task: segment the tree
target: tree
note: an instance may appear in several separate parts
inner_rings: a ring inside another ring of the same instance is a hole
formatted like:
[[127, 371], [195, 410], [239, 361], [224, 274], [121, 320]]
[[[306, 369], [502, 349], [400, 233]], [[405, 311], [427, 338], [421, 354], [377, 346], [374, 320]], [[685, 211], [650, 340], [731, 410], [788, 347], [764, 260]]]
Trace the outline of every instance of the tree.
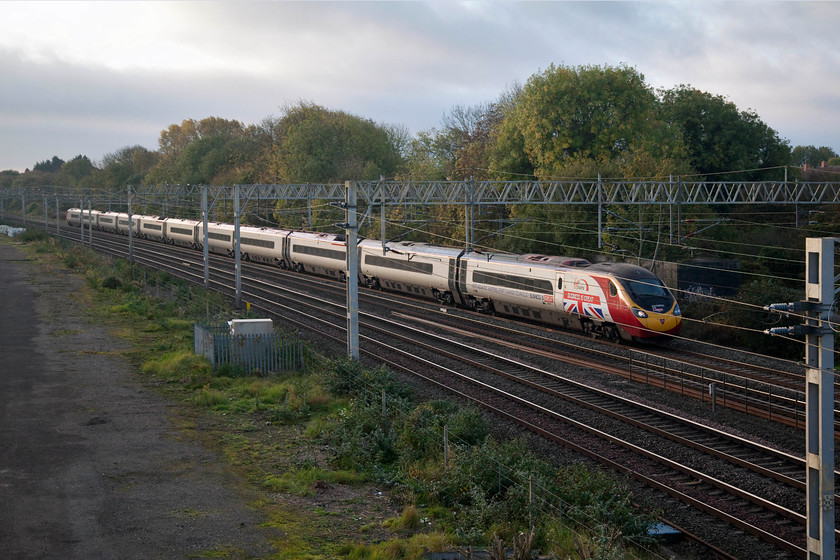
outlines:
[[270, 127], [265, 124], [261, 126], [244, 126], [240, 121], [209, 117], [198, 121], [191, 119], [184, 120], [180, 125], [174, 123], [161, 133], [159, 141], [161, 157], [145, 179], [149, 183], [217, 184], [252, 183], [265, 176], [264, 168], [265, 160], [262, 153], [270, 144]]
[[79, 155], [63, 164], [59, 172], [59, 182], [64, 186], [76, 187], [85, 177], [93, 175], [96, 170], [93, 164], [87, 156]]
[[568, 176], [579, 173], [622, 173], [625, 167], [639, 175], [667, 174], [677, 165], [682, 154], [682, 146], [678, 134], [659, 119], [657, 98], [640, 73], [627, 66], [583, 66], [574, 68], [550, 65], [544, 72], [531, 76], [499, 126], [493, 153], [494, 168], [504, 172], [527, 173], [530, 168], [536, 176], [543, 178]]
[[427, 131], [420, 131], [410, 140], [405, 153], [403, 170], [401, 174], [402, 179], [421, 181], [436, 181], [445, 180], [454, 174], [454, 164], [448, 138], [438, 130], [432, 129]]
[[453, 106], [443, 118], [440, 129], [432, 129], [418, 133], [416, 137], [410, 141], [404, 155], [406, 163], [402, 175], [421, 180], [463, 180], [473, 178], [480, 180], [491, 178], [491, 157], [497, 131], [503, 120], [505, 112], [509, 110], [521, 90], [519, 84], [515, 84], [501, 94], [495, 102], [466, 107], [459, 105]]
[[56, 156], [52, 156], [54, 157], [50, 160], [46, 160], [41, 162], [36, 163], [33, 168], [34, 171], [39, 171], [49, 173], [55, 173], [59, 171], [65, 162]]
[[454, 179], [466, 179], [472, 177], [478, 179], [484, 179], [489, 178], [490, 150], [493, 144], [493, 135], [502, 121], [503, 107], [501, 100], [494, 103], [482, 104], [466, 108], [456, 105], [444, 119], [443, 123], [446, 128], [447, 136], [451, 139], [454, 164]]
[[701, 175], [713, 175], [720, 180], [759, 179], [784, 175], [782, 171], [765, 169], [775, 167], [786, 166], [790, 160], [790, 149], [788, 144], [779, 137], [777, 132], [763, 123], [756, 113], [751, 111], [739, 111], [735, 104], [722, 97], [703, 92], [686, 85], [682, 85], [661, 92], [663, 116], [670, 125], [680, 131], [691, 165]]
[[0, 172], [0, 188], [6, 189], [11, 188], [14, 183], [15, 179], [21, 175], [21, 173], [15, 170], [5, 170]]
[[[606, 182], [611, 178], [654, 177], [690, 171], [679, 131], [660, 118], [658, 99], [639, 72], [626, 66], [614, 67], [589, 66], [572, 68], [551, 65], [545, 72], [531, 76], [525, 86], [498, 111], [500, 121], [491, 135], [490, 159], [497, 178], [521, 179], [530, 174], [542, 180], [556, 178], [582, 178], [594, 180], [600, 175]], [[505, 249], [559, 253], [587, 254], [598, 246], [593, 208], [571, 205], [566, 206], [536, 205], [511, 208], [511, 218], [526, 221], [507, 231], [497, 242]], [[634, 210], [616, 208], [614, 214], [631, 213], [625, 219], [636, 222], [639, 218]], [[533, 240], [525, 247], [522, 238]]]
[[161, 156], [170, 157], [175, 156], [183, 150], [192, 142], [196, 140], [200, 137], [198, 131], [197, 122], [192, 119], [185, 119], [180, 125], [176, 124], [172, 124], [165, 130], [161, 132], [159, 143]]
[[276, 144], [273, 154], [279, 175], [290, 182], [341, 182], [352, 179], [365, 180], [376, 180], [382, 175], [393, 176], [400, 166], [401, 158], [393, 132], [368, 120], [339, 111], [333, 111], [314, 104], [302, 102], [284, 110], [284, 115], [275, 123], [274, 134]]
[[139, 145], [125, 147], [115, 152], [107, 154], [103, 157], [101, 179], [105, 187], [116, 189], [129, 185], [135, 185], [143, 183], [148, 172], [158, 162], [159, 154]]
[[791, 164], [797, 166], [807, 165], [814, 168], [821, 166], [822, 162], [826, 162], [830, 159], [839, 156], [831, 147], [823, 146], [817, 148], [813, 145], [805, 146], [798, 145], [792, 151]]

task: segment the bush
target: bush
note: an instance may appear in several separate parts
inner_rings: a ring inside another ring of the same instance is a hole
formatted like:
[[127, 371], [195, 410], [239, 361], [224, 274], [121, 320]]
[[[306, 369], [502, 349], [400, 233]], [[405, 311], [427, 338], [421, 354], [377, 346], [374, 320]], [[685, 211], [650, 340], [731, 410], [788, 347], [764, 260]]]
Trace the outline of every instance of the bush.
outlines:
[[340, 361], [331, 369], [327, 371], [326, 380], [327, 388], [336, 395], [354, 395], [359, 398], [372, 399], [376, 400], [381, 398], [381, 391], [385, 391], [391, 399], [405, 399], [410, 397], [409, 388], [397, 382], [395, 374], [383, 366], [374, 371], [364, 368], [357, 362], [350, 359], [345, 359]]
[[114, 276], [108, 276], [103, 280], [101, 284], [103, 288], [112, 289], [117, 289], [122, 287], [122, 281], [118, 278]]
[[22, 233], [16, 236], [15, 239], [19, 241], [28, 243], [33, 242], [40, 242], [47, 241], [50, 237], [46, 232], [40, 229], [35, 229], [29, 228]]

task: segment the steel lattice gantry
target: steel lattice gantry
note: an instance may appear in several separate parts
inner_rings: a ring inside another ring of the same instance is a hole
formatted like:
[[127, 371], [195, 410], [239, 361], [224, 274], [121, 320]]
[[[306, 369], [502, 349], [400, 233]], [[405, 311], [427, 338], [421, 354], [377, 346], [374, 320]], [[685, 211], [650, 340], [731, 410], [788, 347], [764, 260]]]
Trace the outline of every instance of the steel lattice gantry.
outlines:
[[[797, 182], [775, 181], [753, 182], [692, 182], [676, 180], [664, 181], [621, 181], [593, 179], [577, 181], [430, 181], [426, 182], [394, 181], [357, 182], [359, 201], [363, 205], [380, 203], [441, 204], [511, 205], [522, 204], [677, 204], [840, 204], [840, 182]], [[262, 185], [208, 186], [210, 200], [233, 200], [235, 187], [240, 189], [240, 200], [322, 200], [343, 202], [345, 198], [345, 184], [302, 183]], [[161, 201], [170, 200], [199, 200], [202, 187], [189, 185], [135, 186], [133, 192], [137, 199]]]
[[[382, 181], [357, 182], [359, 204], [363, 206], [382, 203], [431, 205], [444, 204], [506, 205], [527, 204], [613, 204], [617, 205], [682, 204], [840, 204], [840, 182], [802, 182], [780, 181], [746, 182], [700, 182], [675, 179], [662, 181], [635, 181], [590, 179], [567, 181]], [[162, 207], [194, 202], [198, 205], [203, 190], [207, 190], [211, 208], [217, 200], [234, 200], [234, 190], [238, 188], [243, 204], [253, 200], [319, 200], [343, 202], [345, 198], [345, 183], [301, 183], [297, 184], [259, 184], [228, 186], [179, 185], [140, 185], [129, 188], [136, 204], [153, 203]], [[35, 200], [43, 196], [60, 197], [64, 200], [94, 199], [99, 203], [114, 203], [112, 194], [79, 194], [60, 187], [33, 188], [9, 188], [0, 190], [0, 200], [9, 203], [24, 197]]]

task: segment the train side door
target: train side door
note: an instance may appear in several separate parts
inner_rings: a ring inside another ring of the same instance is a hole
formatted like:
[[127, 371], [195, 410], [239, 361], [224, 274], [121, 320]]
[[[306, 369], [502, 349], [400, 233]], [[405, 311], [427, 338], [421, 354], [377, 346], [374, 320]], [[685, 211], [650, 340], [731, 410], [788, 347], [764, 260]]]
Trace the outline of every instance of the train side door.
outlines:
[[556, 310], [562, 313], [565, 313], [564, 306], [564, 293], [565, 285], [564, 287], [565, 278], [567, 275], [560, 271], [555, 272], [554, 291], [554, 306]]
[[620, 298], [620, 294], [617, 286], [614, 280], [607, 278], [598, 279], [602, 287], [607, 303], [605, 311], [607, 319], [615, 320], [612, 316], [616, 311], [620, 310], [623, 304]]

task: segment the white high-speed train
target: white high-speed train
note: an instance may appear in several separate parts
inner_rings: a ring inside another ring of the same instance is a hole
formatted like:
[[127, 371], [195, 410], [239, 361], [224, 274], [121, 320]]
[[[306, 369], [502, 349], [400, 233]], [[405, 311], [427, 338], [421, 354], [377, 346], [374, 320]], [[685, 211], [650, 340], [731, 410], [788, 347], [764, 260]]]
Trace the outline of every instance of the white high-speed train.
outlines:
[[[678, 334], [681, 326], [681, 312], [673, 295], [657, 276], [642, 267], [623, 263], [591, 263], [585, 259], [547, 255], [482, 252], [408, 241], [383, 243], [373, 239], [363, 239], [357, 246], [359, 282], [371, 288], [406, 293], [481, 312], [502, 314], [583, 331], [608, 340], [640, 340]], [[262, 262], [304, 273], [312, 273], [343, 280], [347, 272], [346, 242], [344, 235], [246, 226], [240, 226], [240, 249], [243, 260]], [[138, 237], [203, 250], [203, 222], [195, 220], [139, 215], [132, 215], [131, 233]], [[74, 226], [86, 225], [96, 229], [129, 235], [129, 217], [126, 213], [91, 211], [72, 208], [67, 211], [67, 224]], [[209, 252], [234, 256], [235, 227], [231, 224], [209, 221], [207, 235]]]

